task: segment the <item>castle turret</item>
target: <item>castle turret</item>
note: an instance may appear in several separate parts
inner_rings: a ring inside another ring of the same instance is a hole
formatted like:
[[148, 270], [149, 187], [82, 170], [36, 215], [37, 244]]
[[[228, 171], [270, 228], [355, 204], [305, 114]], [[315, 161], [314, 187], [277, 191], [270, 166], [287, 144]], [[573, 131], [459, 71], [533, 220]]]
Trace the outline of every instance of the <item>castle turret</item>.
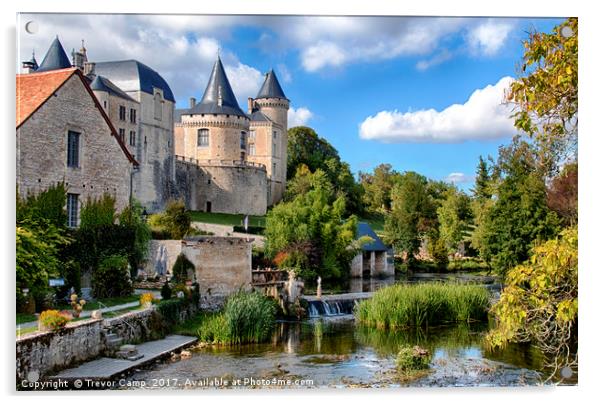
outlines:
[[48, 50], [45, 56], [36, 72], [42, 72], [61, 69], [67, 68], [71, 67], [71, 63], [64, 49], [57, 36], [53, 41]]
[[269, 206], [282, 200], [286, 185], [288, 131], [288, 111], [290, 104], [283, 91], [273, 70], [271, 70], [266, 74], [264, 82], [255, 99], [249, 102], [249, 106], [252, 110], [251, 117], [251, 130], [255, 137], [254, 156], [253, 160], [266, 165], [270, 182], [268, 197]]
[[35, 72], [38, 68], [39, 67], [37, 61], [35, 57], [35, 50], [34, 52], [33, 50], [31, 59], [28, 61], [23, 61], [22, 64], [22, 73], [26, 74]]
[[208, 83], [201, 101], [191, 106], [182, 116], [182, 124], [187, 127], [185, 139], [185, 148], [187, 156], [200, 160], [222, 159], [235, 161], [246, 160], [247, 155], [246, 144], [246, 139], [249, 128], [249, 119], [239, 106], [219, 56], [213, 67]]

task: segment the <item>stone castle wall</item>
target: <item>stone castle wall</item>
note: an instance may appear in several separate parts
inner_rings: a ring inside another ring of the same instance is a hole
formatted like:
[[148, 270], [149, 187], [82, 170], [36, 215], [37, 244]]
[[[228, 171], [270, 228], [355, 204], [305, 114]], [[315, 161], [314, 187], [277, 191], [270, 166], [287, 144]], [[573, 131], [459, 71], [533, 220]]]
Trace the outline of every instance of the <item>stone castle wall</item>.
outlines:
[[[59, 182], [64, 182], [69, 193], [79, 194], [80, 204], [91, 198], [98, 198], [107, 193], [115, 197], [117, 210], [121, 210], [128, 204], [130, 191], [130, 172], [132, 165], [121, 148], [116, 138], [112, 136], [108, 125], [97, 109], [96, 105], [83, 85], [78, 76], [74, 75], [17, 130], [17, 185], [21, 194], [25, 195], [29, 192], [37, 193]], [[67, 134], [69, 130], [80, 132], [80, 166], [76, 168], [67, 168]]]
[[195, 210], [228, 213], [258, 215], [264, 215], [267, 210], [267, 178], [265, 169], [261, 166], [255, 166], [250, 163], [231, 161], [185, 161], [178, 159], [176, 163], [176, 195], [184, 200], [188, 209]]
[[252, 277], [251, 269], [252, 261], [252, 253], [251, 242], [245, 238], [208, 236], [200, 236], [182, 241], [182, 253], [194, 264], [196, 281], [199, 285], [201, 297], [216, 299], [224, 298], [240, 289], [250, 289]]
[[160, 117], [155, 117], [155, 103], [153, 95], [140, 91], [127, 93], [133, 98], [140, 102], [139, 125], [135, 155], [140, 165], [138, 172], [134, 176], [134, 196], [150, 213], [163, 210], [166, 204], [172, 195], [175, 177], [174, 138], [174, 103], [162, 98], [162, 113]]

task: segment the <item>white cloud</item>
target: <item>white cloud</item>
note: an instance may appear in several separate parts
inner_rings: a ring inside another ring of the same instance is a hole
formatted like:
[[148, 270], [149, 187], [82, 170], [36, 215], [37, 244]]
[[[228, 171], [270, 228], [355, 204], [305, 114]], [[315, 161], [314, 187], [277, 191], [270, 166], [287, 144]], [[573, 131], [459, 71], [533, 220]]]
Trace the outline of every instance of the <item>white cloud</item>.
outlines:
[[455, 184], [466, 183], [472, 182], [474, 179], [473, 177], [460, 172], [453, 172], [448, 175], [445, 179], [445, 181], [451, 183]]
[[497, 20], [489, 19], [484, 22], [477, 25], [468, 31], [468, 42], [473, 53], [489, 56], [495, 55], [503, 46], [509, 34], [516, 24], [508, 20]]
[[391, 111], [381, 111], [374, 115], [367, 118], [360, 124], [359, 130], [360, 138], [368, 140], [378, 140], [386, 143], [403, 142], [429, 142], [438, 143], [493, 139], [512, 135], [515, 131], [512, 120], [510, 119], [511, 107], [503, 102], [504, 92], [509, 86], [513, 79], [505, 76], [494, 85], [489, 85], [484, 88], [475, 90], [464, 104], [453, 104], [441, 111], [430, 109], [402, 113], [397, 110]]
[[288, 111], [288, 124], [289, 128], [297, 126], [305, 126], [309, 120], [313, 117], [313, 113], [309, 109], [305, 107], [300, 107], [296, 109], [294, 107], [290, 107]]
[[[169, 84], [176, 98], [186, 99], [190, 96], [200, 97], [204, 90], [222, 42], [229, 36], [228, 30], [217, 29], [220, 25], [228, 27], [236, 23], [238, 18], [195, 16], [108, 15], [46, 14], [21, 15], [21, 21], [36, 20], [40, 31], [34, 35], [27, 34], [20, 26], [19, 39], [19, 60], [29, 59], [31, 50], [35, 48], [38, 62], [41, 62], [46, 51], [54, 37], [58, 34], [67, 54], [71, 55], [71, 50], [80, 48], [82, 39], [84, 39], [90, 61], [96, 62], [113, 60], [136, 59], [148, 65], [162, 75]], [[255, 96], [263, 78], [259, 70], [240, 61], [236, 55], [230, 51], [223, 49], [219, 52], [240, 105], [246, 105], [247, 96]]]
[[432, 67], [440, 64], [452, 58], [452, 53], [446, 49], [444, 49], [428, 59], [421, 60], [416, 64], [416, 68], [421, 71], [424, 71]]
[[288, 83], [292, 82], [292, 75], [290, 71], [285, 64], [281, 63], [282, 64], [278, 64], [277, 68], [279, 77], [280, 77], [283, 82]]
[[319, 70], [326, 66], [338, 66], [345, 62], [347, 57], [344, 51], [335, 43], [322, 41], [314, 45], [309, 47], [302, 52], [302, 64], [305, 69], [306, 70], [311, 72]]
[[246, 105], [246, 101], [248, 97], [255, 97], [257, 94], [264, 78], [260, 71], [254, 68], [239, 62], [237, 66], [226, 65], [225, 68], [227, 75], [234, 92], [238, 99], [241, 105]]

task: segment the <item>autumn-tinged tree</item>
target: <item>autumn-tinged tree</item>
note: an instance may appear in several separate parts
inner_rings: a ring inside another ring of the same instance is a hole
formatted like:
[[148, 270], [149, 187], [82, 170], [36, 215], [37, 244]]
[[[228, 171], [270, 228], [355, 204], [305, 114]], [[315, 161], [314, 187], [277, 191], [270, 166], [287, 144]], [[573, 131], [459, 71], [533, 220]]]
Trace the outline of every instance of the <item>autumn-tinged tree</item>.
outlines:
[[553, 178], [547, 190], [547, 201], [548, 205], [562, 220], [564, 225], [569, 226], [576, 225], [578, 220], [578, 166], [576, 162], [564, 166], [560, 174]]
[[499, 301], [493, 306], [491, 312], [494, 316], [496, 325], [488, 334], [486, 340], [491, 348], [503, 347], [510, 342], [531, 342], [546, 354], [547, 363], [552, 369], [552, 375], [561, 367], [574, 367], [577, 363], [576, 349], [577, 345], [578, 295], [578, 230], [574, 227], [564, 230], [558, 238], [552, 239], [534, 248], [531, 258], [524, 263], [515, 267], [508, 272], [505, 287]]
[[578, 108], [578, 18], [568, 18], [565, 22], [555, 27], [551, 33], [532, 32], [524, 43], [525, 51], [523, 55], [521, 76], [512, 84], [506, 99], [515, 105], [514, 119], [516, 127], [525, 132], [534, 139], [537, 145], [539, 165], [548, 175], [556, 172], [563, 162], [577, 160]]

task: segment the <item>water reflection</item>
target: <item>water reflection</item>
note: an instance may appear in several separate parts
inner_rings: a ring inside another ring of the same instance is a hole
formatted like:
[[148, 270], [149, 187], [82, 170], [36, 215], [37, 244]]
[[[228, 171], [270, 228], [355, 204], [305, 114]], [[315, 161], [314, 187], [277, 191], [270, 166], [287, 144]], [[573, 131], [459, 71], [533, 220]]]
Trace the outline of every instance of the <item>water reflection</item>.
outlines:
[[276, 377], [288, 380], [310, 379], [315, 382], [314, 386], [403, 386], [395, 371], [395, 356], [401, 345], [419, 345], [432, 351], [432, 373], [424, 378], [410, 383], [418, 386], [475, 386], [536, 384], [541, 380], [536, 371], [541, 365], [535, 352], [529, 346], [513, 346], [503, 352], [489, 353], [481, 345], [482, 338], [487, 329], [487, 324], [477, 324], [386, 332], [355, 325], [351, 316], [339, 318], [320, 319], [304, 322], [286, 322], [278, 323], [270, 343], [237, 347], [207, 347], [195, 349], [190, 359], [166, 362], [131, 377], [136, 380], [151, 380], [156, 377], [169, 378], [221, 378]]

